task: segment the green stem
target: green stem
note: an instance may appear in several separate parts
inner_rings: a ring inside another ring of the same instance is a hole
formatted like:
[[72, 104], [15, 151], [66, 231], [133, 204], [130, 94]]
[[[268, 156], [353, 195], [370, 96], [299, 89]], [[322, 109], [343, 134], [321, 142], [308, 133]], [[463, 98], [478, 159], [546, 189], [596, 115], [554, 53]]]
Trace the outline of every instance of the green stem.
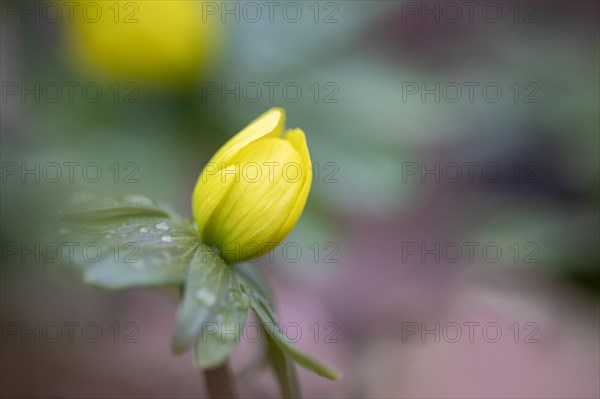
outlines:
[[234, 386], [233, 376], [232, 376], [227, 363], [226, 363], [218, 367], [204, 370], [204, 373], [207, 385], [208, 392], [211, 399], [222, 399], [226, 398], [231, 399], [236, 399], [238, 396]]

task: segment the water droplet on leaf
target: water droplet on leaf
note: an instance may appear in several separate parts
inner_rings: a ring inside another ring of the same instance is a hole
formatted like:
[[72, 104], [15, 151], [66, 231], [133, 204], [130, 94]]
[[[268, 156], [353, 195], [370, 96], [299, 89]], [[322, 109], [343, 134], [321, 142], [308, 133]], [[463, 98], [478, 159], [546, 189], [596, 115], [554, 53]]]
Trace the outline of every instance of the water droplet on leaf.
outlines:
[[154, 205], [151, 199], [142, 195], [136, 194], [131, 194], [124, 197], [124, 201], [128, 204], [140, 206], [152, 206]]
[[89, 192], [85, 191], [81, 191], [81, 192], [74, 193], [69, 199], [69, 204], [72, 206], [81, 206], [87, 204], [91, 202], [97, 198], [96, 194]]
[[164, 222], [162, 222], [155, 224], [155, 228], [161, 231], [168, 231], [170, 227], [169, 226], [168, 224]]
[[216, 298], [215, 294], [207, 290], [203, 289], [200, 289], [195, 292], [195, 295], [199, 302], [206, 306], [211, 306], [215, 303], [216, 299]]

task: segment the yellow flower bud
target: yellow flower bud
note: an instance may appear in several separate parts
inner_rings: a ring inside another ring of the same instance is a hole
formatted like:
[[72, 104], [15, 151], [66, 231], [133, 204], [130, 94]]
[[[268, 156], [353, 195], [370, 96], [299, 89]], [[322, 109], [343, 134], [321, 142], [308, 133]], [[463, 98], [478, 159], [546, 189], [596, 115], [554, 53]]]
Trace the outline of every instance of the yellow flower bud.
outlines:
[[193, 193], [193, 215], [204, 243], [218, 247], [224, 260], [234, 262], [255, 258], [267, 252], [280, 243], [296, 224], [305, 206], [312, 182], [311, 162], [304, 132], [299, 129], [284, 130], [285, 113], [283, 109], [273, 108], [252, 122], [224, 145], [205, 166], [198, 180]]
[[202, 22], [202, 1], [169, 0], [135, 1], [126, 0], [98, 1], [83, 0], [75, 10], [73, 21], [66, 22], [65, 37], [68, 54], [75, 65], [84, 70], [104, 79], [131, 79], [140, 83], [179, 84], [183, 85], [195, 79], [202, 68], [213, 58], [214, 50], [217, 46], [217, 28], [214, 23]]

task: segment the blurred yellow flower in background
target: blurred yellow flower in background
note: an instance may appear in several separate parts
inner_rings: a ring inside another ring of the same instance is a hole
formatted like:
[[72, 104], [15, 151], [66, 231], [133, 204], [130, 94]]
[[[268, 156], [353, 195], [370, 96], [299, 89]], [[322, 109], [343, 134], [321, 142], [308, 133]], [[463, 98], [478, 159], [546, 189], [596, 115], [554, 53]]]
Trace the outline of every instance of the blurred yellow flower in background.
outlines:
[[160, 0], [142, 1], [95, 1], [85, 0], [79, 3], [74, 13], [74, 20], [66, 23], [65, 33], [70, 60], [81, 70], [103, 79], [128, 79], [141, 83], [155, 83], [171, 85], [183, 85], [193, 82], [214, 57], [218, 38], [218, 27], [213, 23], [202, 22], [202, 1], [175, 0], [165, 1]]
[[304, 133], [301, 129], [284, 129], [285, 113], [283, 109], [273, 108], [252, 122], [223, 146], [204, 167], [193, 193], [193, 215], [204, 242], [218, 247], [224, 260], [234, 262], [255, 258], [267, 252], [283, 240], [296, 224], [304, 208], [311, 187], [312, 177], [311, 161]]

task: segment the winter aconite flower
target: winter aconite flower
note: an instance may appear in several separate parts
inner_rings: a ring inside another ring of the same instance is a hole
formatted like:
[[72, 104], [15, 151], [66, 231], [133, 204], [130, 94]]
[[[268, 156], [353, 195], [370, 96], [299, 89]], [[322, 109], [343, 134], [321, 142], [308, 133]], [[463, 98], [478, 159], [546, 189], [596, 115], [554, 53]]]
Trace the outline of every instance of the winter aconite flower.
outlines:
[[162, 85], [185, 84], [195, 79], [198, 74], [214, 56], [214, 51], [217, 46], [217, 27], [210, 20], [202, 21], [202, 1], [166, 1], [162, 0], [142, 1], [94, 1], [84, 0], [74, 5], [73, 20], [65, 23], [65, 38], [70, 58], [77, 67], [94, 75], [109, 80], [132, 80], [138, 83], [157, 83]]
[[286, 236], [296, 224], [304, 208], [310, 190], [312, 178], [311, 162], [304, 132], [299, 129], [284, 130], [285, 110], [273, 108], [252, 122], [223, 146], [204, 167], [193, 193], [193, 214], [204, 242], [219, 248], [224, 261], [233, 262], [254, 258], [268, 252]]

